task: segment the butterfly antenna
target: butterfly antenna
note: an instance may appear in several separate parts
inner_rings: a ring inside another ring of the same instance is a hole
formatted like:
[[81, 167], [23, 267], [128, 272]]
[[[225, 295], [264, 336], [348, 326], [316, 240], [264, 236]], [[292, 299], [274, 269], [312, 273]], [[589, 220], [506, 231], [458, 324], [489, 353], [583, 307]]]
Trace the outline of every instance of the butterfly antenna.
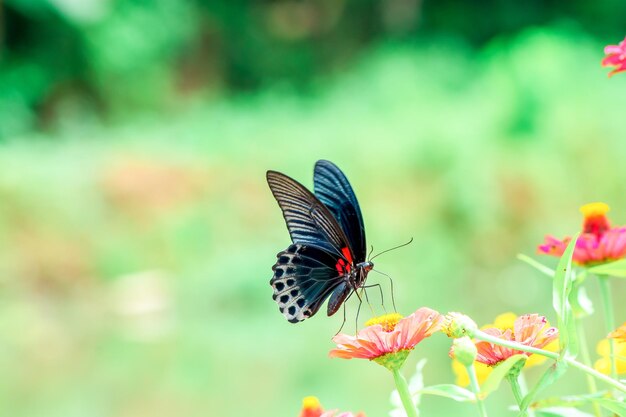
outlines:
[[371, 248], [369, 253], [367, 257], [367, 259], [370, 259], [371, 255], [374, 249], [372, 244], [371, 247]]
[[375, 269], [373, 269], [371, 270], [389, 278], [390, 284], [391, 293], [392, 303], [394, 310], [397, 314], [397, 310], [395, 302], [394, 294], [393, 279], [387, 274], [382, 272]]
[[379, 253], [370, 259], [370, 261], [371, 261], [380, 255], [396, 249], [406, 246], [412, 243], [413, 239], [411, 237], [409, 241], [405, 243], [389, 249], [383, 251]]

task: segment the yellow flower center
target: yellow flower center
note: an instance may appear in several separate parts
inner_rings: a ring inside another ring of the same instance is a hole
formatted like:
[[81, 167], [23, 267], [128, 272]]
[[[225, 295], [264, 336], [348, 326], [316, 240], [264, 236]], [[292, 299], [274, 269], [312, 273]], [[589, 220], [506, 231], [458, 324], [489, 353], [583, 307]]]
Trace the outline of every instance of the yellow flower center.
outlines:
[[584, 205], [580, 207], [580, 211], [583, 215], [585, 217], [603, 216], [611, 209], [606, 203], [600, 202], [589, 203]]
[[602, 237], [606, 231], [610, 229], [610, 225], [605, 213], [609, 212], [609, 207], [606, 203], [596, 202], [594, 203], [590, 203], [585, 205], [580, 208], [581, 213], [584, 215], [583, 232], [593, 234], [598, 238]]
[[398, 322], [404, 317], [398, 313], [390, 313], [392, 314], [387, 314], [377, 317], [372, 318], [365, 323], [365, 326], [373, 326], [378, 324], [382, 326], [383, 331], [388, 332], [393, 331]]
[[302, 409], [305, 410], [314, 410], [321, 409], [321, 405], [317, 397], [313, 396], [308, 396], [303, 399], [302, 404]]

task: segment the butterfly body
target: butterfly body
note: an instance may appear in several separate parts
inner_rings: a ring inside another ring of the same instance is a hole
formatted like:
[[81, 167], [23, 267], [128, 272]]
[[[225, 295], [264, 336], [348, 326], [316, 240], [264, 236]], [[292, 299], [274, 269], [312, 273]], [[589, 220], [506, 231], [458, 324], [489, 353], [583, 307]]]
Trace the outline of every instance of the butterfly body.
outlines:
[[329, 161], [320, 160], [315, 164], [314, 177], [315, 195], [290, 177], [276, 171], [268, 171], [267, 178], [269, 186], [281, 209], [291, 236], [293, 244], [277, 254], [277, 261], [272, 268], [274, 275], [270, 281], [274, 291], [273, 298], [277, 303], [281, 312], [291, 323], [299, 322], [314, 315], [328, 298], [327, 315], [332, 316], [353, 293], [364, 285], [369, 271], [373, 268], [373, 264], [365, 259], [365, 235], [360, 208], [348, 180], [338, 167]]

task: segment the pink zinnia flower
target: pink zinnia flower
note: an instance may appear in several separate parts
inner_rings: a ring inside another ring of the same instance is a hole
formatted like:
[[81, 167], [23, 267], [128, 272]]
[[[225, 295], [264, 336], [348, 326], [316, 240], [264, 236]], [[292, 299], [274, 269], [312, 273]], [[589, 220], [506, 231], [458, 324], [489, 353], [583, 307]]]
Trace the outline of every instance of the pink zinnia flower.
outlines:
[[[529, 314], [518, 317], [515, 321], [512, 329], [503, 330], [499, 328], [491, 328], [483, 329], [483, 332], [501, 339], [509, 341], [514, 341], [527, 346], [538, 348], [542, 348], [558, 337], [558, 331], [555, 327], [548, 327], [546, 317], [535, 314]], [[532, 355], [530, 353], [497, 345], [484, 341], [476, 341], [477, 353], [476, 361], [490, 366], [494, 366], [512, 356], [519, 354]]]
[[616, 67], [609, 73], [609, 77], [619, 72], [626, 71], [626, 38], [617, 45], [609, 45], [605, 47], [604, 52], [606, 56], [602, 61], [602, 66], [609, 67]]
[[[603, 203], [591, 203], [581, 207], [580, 211], [584, 214], [583, 230], [576, 243], [572, 260], [579, 265], [597, 264], [617, 260], [626, 256], [626, 227], [611, 227], [606, 214], [609, 210], [609, 206]], [[545, 238], [544, 245], [538, 246], [538, 253], [561, 257], [571, 239], [567, 237], [561, 240], [549, 235]]]
[[350, 412], [344, 412], [336, 415], [337, 410], [324, 411], [319, 401], [316, 397], [311, 396], [303, 398], [303, 403], [301, 412], [299, 417], [365, 417], [365, 414], [361, 413], [356, 415]]
[[330, 351], [329, 356], [347, 359], [358, 358], [373, 360], [391, 370], [399, 369], [411, 350], [421, 341], [440, 329], [443, 317], [437, 312], [424, 306], [412, 314], [404, 318], [398, 313], [388, 314], [372, 319], [366, 323], [366, 327], [355, 336], [339, 334], [332, 339], [337, 344], [337, 348]]

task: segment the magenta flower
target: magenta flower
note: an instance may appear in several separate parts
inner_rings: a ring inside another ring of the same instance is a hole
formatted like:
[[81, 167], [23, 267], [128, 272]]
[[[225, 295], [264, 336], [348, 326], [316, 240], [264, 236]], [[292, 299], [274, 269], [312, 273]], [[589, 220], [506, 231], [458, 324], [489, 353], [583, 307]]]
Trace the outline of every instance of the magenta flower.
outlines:
[[617, 45], [609, 45], [605, 47], [604, 52], [606, 56], [602, 61], [602, 66], [607, 67], [616, 67], [607, 75], [611, 76], [619, 72], [626, 71], [626, 38]]
[[[483, 332], [501, 339], [509, 341], [514, 341], [524, 345], [541, 349], [547, 345], [558, 337], [558, 330], [548, 325], [545, 317], [537, 314], [528, 314], [518, 317], [515, 321], [512, 329], [503, 330], [495, 327], [491, 328], [483, 329]], [[476, 361], [489, 366], [494, 366], [507, 359], [517, 354], [524, 354], [530, 357], [531, 353], [529, 353], [483, 341], [476, 342], [477, 354]]]
[[[580, 207], [584, 217], [582, 231], [576, 243], [573, 256], [573, 260], [576, 264], [583, 265], [597, 264], [620, 259], [626, 257], [626, 227], [611, 227], [606, 214], [610, 207], [603, 203], [591, 203]], [[571, 238], [567, 237], [561, 240], [549, 235], [545, 238], [544, 245], [538, 246], [538, 253], [559, 257], [562, 256]]]

